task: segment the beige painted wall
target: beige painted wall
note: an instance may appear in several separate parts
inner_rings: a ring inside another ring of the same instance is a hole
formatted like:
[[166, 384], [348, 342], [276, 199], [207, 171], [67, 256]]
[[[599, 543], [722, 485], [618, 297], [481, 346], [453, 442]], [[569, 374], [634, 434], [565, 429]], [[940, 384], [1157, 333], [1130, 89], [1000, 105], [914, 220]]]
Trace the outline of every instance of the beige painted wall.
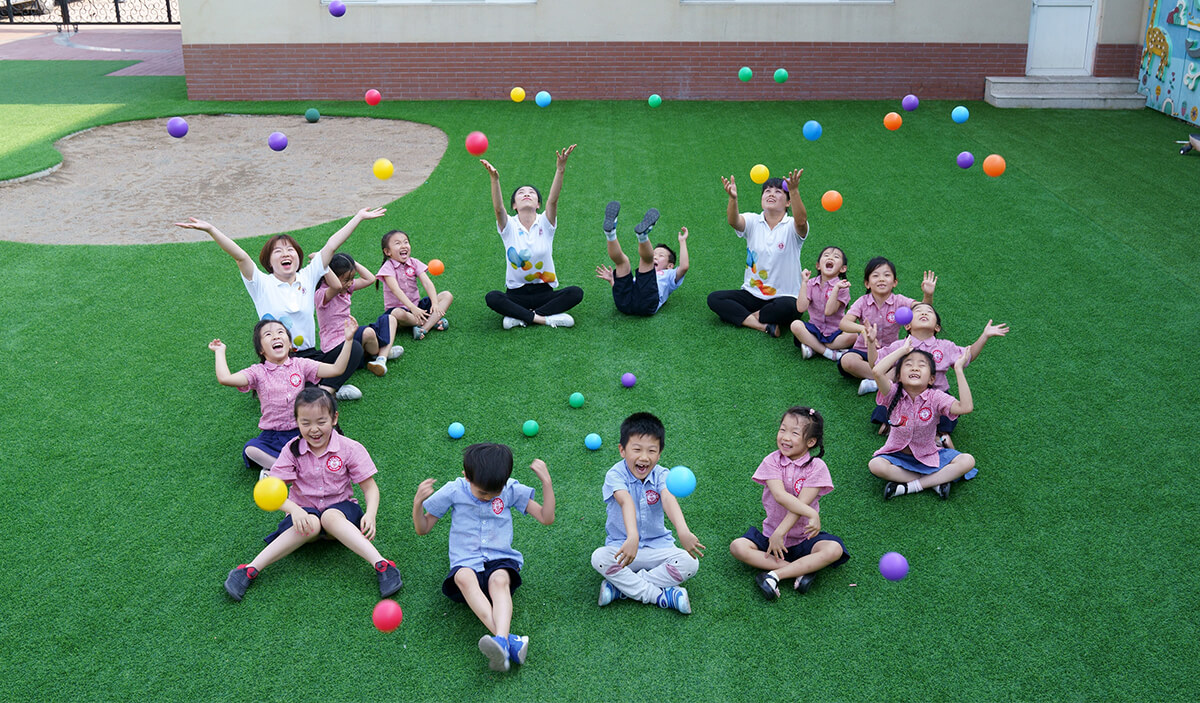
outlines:
[[[542, 0], [527, 4], [393, 4], [350, 0], [345, 17], [332, 18], [320, 0], [179, 0], [184, 44], [524, 41], [658, 41], [945, 42], [1026, 43], [1029, 36], [1030, 0], [901, 0], [859, 3], [743, 4], [687, 2], [676, 0]], [[1149, 0], [1101, 0], [1103, 16], [1101, 43], [1136, 43]]]

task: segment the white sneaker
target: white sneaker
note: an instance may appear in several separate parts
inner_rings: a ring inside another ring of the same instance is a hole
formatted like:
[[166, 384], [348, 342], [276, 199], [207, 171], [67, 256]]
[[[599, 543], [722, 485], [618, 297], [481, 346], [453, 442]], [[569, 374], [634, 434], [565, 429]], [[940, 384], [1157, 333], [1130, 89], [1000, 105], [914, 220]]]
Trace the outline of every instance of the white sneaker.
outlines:
[[362, 392], [356, 387], [349, 384], [345, 384], [338, 389], [335, 396], [338, 400], [357, 400], [362, 398]]
[[802, 354], [803, 359], [811, 359], [814, 355], [814, 350], [807, 345], [802, 343], [800, 346]]
[[568, 328], [574, 326], [574, 321], [573, 317], [566, 313], [558, 313], [546, 317], [547, 322], [547, 326], [558, 328], [559, 327]]
[[860, 384], [858, 390], [858, 395], [860, 396], [879, 391], [876, 381], [869, 379], [863, 379]]
[[270, 473], [270, 469], [264, 468], [260, 470], [258, 480], [262, 480], [268, 477]]
[[367, 369], [376, 376], [382, 376], [386, 374], [387, 370], [387, 359], [382, 356], [377, 356], [376, 358], [366, 364]]
[[507, 316], [503, 316], [503, 329], [508, 330], [517, 327], [526, 327], [526, 323], [519, 319]]
[[404, 348], [399, 345], [393, 345], [387, 357], [389, 360], [393, 360], [402, 356], [404, 352]]

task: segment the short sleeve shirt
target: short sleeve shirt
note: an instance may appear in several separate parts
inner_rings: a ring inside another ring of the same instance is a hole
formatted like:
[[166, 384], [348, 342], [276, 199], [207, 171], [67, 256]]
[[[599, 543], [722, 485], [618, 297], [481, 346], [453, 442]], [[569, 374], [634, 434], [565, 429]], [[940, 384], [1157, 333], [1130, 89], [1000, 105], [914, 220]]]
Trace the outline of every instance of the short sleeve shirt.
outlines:
[[344, 322], [351, 314], [351, 294], [350, 290], [345, 290], [327, 302], [325, 301], [326, 287], [317, 288], [314, 296], [316, 316], [319, 334], [320, 348], [322, 352], [327, 352], [337, 347], [345, 341], [344, 328]]
[[498, 226], [507, 259], [505, 286], [510, 289], [518, 288], [530, 283], [544, 282], [555, 288], [558, 284], [552, 254], [555, 225], [550, 223], [544, 213], [539, 213], [532, 227], [527, 231], [516, 216], [509, 216], [503, 230]]
[[682, 284], [683, 278], [676, 279], [676, 270], [672, 268], [661, 271], [656, 271], [657, 286], [658, 292], [658, 304], [656, 311], [661, 308], [668, 298], [670, 294]]
[[[969, 348], [959, 346], [948, 340], [940, 340], [934, 337], [924, 340], [909, 335], [913, 348], [929, 352], [933, 356], [935, 363], [935, 372], [933, 388], [945, 392], [949, 392], [949, 385], [947, 375], [948, 370], [952, 368], [960, 356], [967, 355], [967, 366], [970, 362], [970, 355]], [[903, 340], [898, 340], [879, 350], [879, 358], [883, 358], [903, 345]]]
[[[848, 288], [834, 288], [840, 279], [836, 278], [826, 282], [819, 275], [809, 279], [806, 285], [805, 294], [809, 301], [808, 311], [810, 323], [817, 327], [822, 334], [829, 335], [839, 331], [839, 325], [842, 318], [850, 301], [850, 294]], [[825, 315], [825, 306], [829, 298], [836, 289], [839, 306], [832, 315]]]
[[244, 393], [253, 389], [257, 392], [262, 415], [258, 427], [264, 430], [291, 430], [297, 427], [294, 412], [294, 401], [307, 382], [314, 384], [320, 382], [317, 373], [319, 363], [311, 359], [292, 356], [279, 365], [266, 361], [253, 365], [241, 371], [248, 379], [247, 385], [238, 389]]
[[[329, 506], [347, 500], [354, 500], [352, 486], [366, 480], [377, 473], [376, 466], [363, 445], [334, 432], [321, 454], [314, 453], [302, 436], [294, 439], [285, 446], [270, 471], [270, 475], [290, 483], [288, 498], [301, 507], [323, 510]], [[299, 448], [299, 456], [292, 452], [293, 444]]]
[[762, 299], [770, 299], [777, 295], [798, 297], [800, 293], [801, 268], [800, 257], [804, 240], [795, 231], [792, 216], [787, 215], [773, 228], [769, 227], [761, 213], [742, 213], [746, 226], [745, 231], [735, 233], [747, 241], [747, 258], [743, 289]]
[[241, 279], [252, 299], [259, 319], [273, 319], [281, 321], [291, 334], [293, 346], [301, 350], [315, 347], [317, 337], [314, 318], [314, 290], [327, 269], [319, 254], [306, 266], [300, 270], [292, 283], [284, 283], [273, 275], [264, 274], [256, 268], [251, 280]]
[[[787, 509], [776, 501], [766, 482], [775, 479], [781, 481], [785, 490], [797, 498], [805, 487], [816, 487], [819, 492], [810, 507], [819, 512], [819, 498], [834, 490], [827, 464], [819, 458], [810, 457], [807, 452], [793, 461], [777, 450], [763, 459], [753, 476], [753, 480], [763, 486], [762, 501], [766, 514], [762, 529], [763, 534], [769, 538], [789, 513]], [[808, 539], [804, 533], [810, 519], [802, 515], [786, 535], [784, 542], [786, 547], [794, 546]]]
[[[405, 262], [401, 263], [389, 258], [384, 263], [376, 274], [378, 278], [393, 277], [402, 291], [414, 304], [419, 303], [421, 296], [418, 285], [419, 276], [427, 270], [426, 264], [410, 256]], [[392, 293], [386, 282], [382, 282], [385, 309], [390, 309], [398, 307], [405, 307], [398, 297]]]
[[[911, 307], [917, 302], [908, 297], [893, 293], [886, 299], [883, 305], [878, 304], [870, 292], [854, 301], [846, 314], [852, 318], [858, 318], [870, 322], [877, 327], [877, 341], [880, 347], [884, 347], [898, 340], [900, 327], [896, 320], [896, 311], [901, 307]], [[867, 352], [865, 336], [860, 333], [852, 349]]]
[[913, 398], [897, 383], [893, 383], [889, 393], [877, 392], [877, 404], [888, 406], [897, 392], [902, 396], [888, 418], [892, 424], [883, 447], [875, 452], [875, 456], [899, 452], [907, 448], [920, 463], [935, 468], [939, 465], [939, 449], [936, 444], [936, 430], [939, 416], [945, 416], [952, 420], [958, 417], [949, 411], [955, 399], [945, 392], [930, 388]]
[[668, 470], [660, 465], [655, 465], [644, 481], [640, 481], [630, 472], [624, 458], [607, 471], [602, 490], [602, 496], [606, 504], [607, 513], [606, 528], [606, 546], [621, 546], [627, 537], [621, 506], [617, 502], [613, 494], [618, 490], [626, 490], [630, 495], [636, 508], [639, 539], [639, 548], [655, 549], [673, 547], [675, 542], [672, 532], [665, 527], [665, 515], [662, 502]]
[[485, 562], [511, 558], [521, 566], [523, 562], [523, 555], [512, 547], [513, 525], [511, 509], [526, 514], [528, 503], [534, 496], [534, 489], [510, 478], [497, 497], [487, 502], [481, 501], [471, 493], [470, 484], [464, 476], [444, 485], [423, 502], [423, 509], [439, 519], [448, 511], [453, 512], [449, 540], [449, 556], [452, 569], [462, 566], [481, 572]]

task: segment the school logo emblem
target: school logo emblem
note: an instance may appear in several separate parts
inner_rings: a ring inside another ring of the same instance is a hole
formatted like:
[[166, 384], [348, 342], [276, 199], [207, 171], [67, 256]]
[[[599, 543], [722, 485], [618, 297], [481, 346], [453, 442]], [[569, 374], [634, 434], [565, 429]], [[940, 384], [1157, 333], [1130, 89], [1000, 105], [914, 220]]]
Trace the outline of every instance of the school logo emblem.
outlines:
[[293, 388], [299, 388], [303, 382], [303, 378], [300, 374], [296, 373], [292, 373], [289, 378], [289, 382]]
[[658, 492], [649, 488], [645, 493], [645, 497], [647, 504], [652, 505], [656, 504], [660, 501], [660, 496]]
[[500, 497], [495, 497], [491, 502], [491, 508], [494, 514], [499, 515], [503, 512], [504, 508], [504, 500]]
[[794, 494], [799, 495], [802, 490], [804, 486], [805, 478], [801, 477], [796, 479], [794, 483], [793, 490]]
[[785, 248], [785, 244], [783, 242], [779, 242], [777, 246], [780, 251], [781, 251]]
[[405, 271], [406, 275], [412, 278], [415, 274], [415, 269], [411, 266], [406, 266]]
[[326, 459], [326, 467], [328, 471], [336, 473], [341, 471], [344, 466], [343, 460], [338, 455], [332, 455]]
[[886, 322], [894, 324], [896, 320], [895, 317], [895, 312], [889, 312], [886, 316]]
[[917, 415], [920, 420], [924, 422], [928, 422], [932, 417], [932, 413], [931, 409], [927, 407], [924, 407], [919, 410]]
[[935, 349], [932, 354], [933, 357], [936, 363], [940, 364], [944, 357], [942, 350], [938, 349]]

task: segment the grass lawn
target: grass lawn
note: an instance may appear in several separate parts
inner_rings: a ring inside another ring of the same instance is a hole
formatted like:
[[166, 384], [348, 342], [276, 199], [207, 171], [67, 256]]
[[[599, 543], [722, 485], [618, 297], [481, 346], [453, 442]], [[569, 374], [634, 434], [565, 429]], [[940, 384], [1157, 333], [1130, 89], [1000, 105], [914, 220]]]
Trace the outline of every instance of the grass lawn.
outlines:
[[[4, 567], [0, 572], [0, 700], [773, 700], [1193, 700], [1200, 696], [1200, 582], [1189, 569], [1199, 552], [1197, 470], [1185, 452], [1200, 430], [1189, 352], [1200, 346], [1195, 197], [1200, 159], [1178, 157], [1172, 144], [1187, 128], [1158, 112], [972, 109], [966, 125], [952, 123], [949, 102], [926, 101], [893, 133], [880, 121], [898, 102], [665, 103], [556, 101], [549, 109], [508, 102], [188, 103], [182, 78], [101, 77], [121, 62], [0, 62], [0, 178], [20, 176], [55, 164], [54, 139], [96, 124], [204, 112], [364, 115], [429, 122], [448, 133], [451, 148], [424, 186], [395, 203], [345, 203], [345, 212], [387, 204], [388, 216], [362, 225], [343, 250], [375, 268], [380, 233], [396, 226], [411, 233], [414, 255], [447, 263], [437, 286], [455, 293], [450, 330], [413, 344], [383, 379], [357, 374], [364, 400], [343, 406], [343, 429], [368, 447], [380, 468], [379, 546], [403, 571], [404, 625], [384, 636], [369, 621], [378, 593], [370, 567], [336, 543], [309, 546], [266, 570], [240, 605], [220, 588], [227, 570], [255, 555], [276, 521], [250, 501], [254, 475], [240, 465], [239, 448], [256, 430], [258, 402], [216, 383], [208, 341], [223, 338], [235, 371], [255, 361], [249, 337], [255, 313], [233, 263], [213, 242], [151, 246], [45, 246], [0, 242], [0, 326], [7, 391], [0, 399], [7, 508], [0, 514]], [[825, 244], [846, 249], [856, 297], [866, 259], [884, 254], [898, 264], [901, 292], [917, 298], [921, 271], [936, 270], [944, 337], [969, 345], [991, 318], [1012, 328], [967, 369], [977, 408], [954, 433], [958, 448], [976, 455], [980, 476], [942, 503], [931, 492], [887, 502], [865, 465], [880, 441], [866, 420], [872, 405], [825, 360], [803, 361], [790, 341], [724, 325], [705, 306], [708, 292], [740, 285], [746, 248], [727, 226], [719, 175], [737, 174], [743, 211], [760, 210], [748, 169], [761, 161], [777, 175], [798, 166], [812, 231], [801, 258], [810, 268]], [[468, 609], [444, 599], [448, 524], [419, 539], [411, 527], [411, 499], [420, 479], [453, 480], [468, 440], [511, 444], [520, 481], [537, 485], [527, 465], [537, 456], [548, 462], [558, 497], [557, 522], [548, 527], [517, 517], [515, 546], [527, 556], [512, 629], [532, 637], [528, 665], [504, 676], [489, 672], [474, 643], [484, 631]], [[603, 473], [615, 462], [619, 421], [637, 409], [659, 413], [668, 428], [662, 464], [691, 466], [700, 484], [681, 506], [708, 553], [689, 587], [693, 616], [622, 602], [600, 610], [590, 552], [604, 541]], [[727, 544], [764, 516], [752, 472], [773, 445], [782, 410], [801, 402], [826, 415], [826, 455], [837, 489], [821, 501], [823, 527], [845, 539], [852, 560], [819, 576], [811, 593], [765, 602]], [[576, 142], [560, 204], [556, 259], [560, 280], [586, 289], [574, 329], [502, 329], [482, 298], [504, 280], [484, 169], [460, 145], [473, 129], [487, 132], [506, 194], [525, 181], [549, 189], [556, 149]], [[691, 230], [692, 271], [658, 316], [640, 320], [616, 314], [607, 285], [592, 275], [606, 259], [600, 225], [605, 201], [623, 201], [622, 240], [632, 252], [632, 224], [651, 205], [664, 213], [652, 238], [671, 241], [681, 225]], [[193, 214], [237, 237], [239, 223], [222, 221], [222, 203], [198, 201], [185, 213], [142, 202], [147, 219], [169, 223]], [[898, 584], [880, 578], [876, 561], [891, 549], [906, 554], [912, 572]], [[354, 296], [360, 321], [381, 312], [381, 294], [370, 288]], [[305, 250], [317, 250], [340, 221], [295, 233]], [[991, 152], [1008, 159], [1004, 176], [988, 179], [978, 165]], [[846, 205], [830, 214], [818, 205], [825, 189], [840, 190]], [[800, 136], [808, 118], [825, 126], [819, 142]], [[962, 149], [978, 158], [969, 172], [953, 165]], [[467, 425], [463, 441], [445, 436], [452, 420]], [[587, 432], [604, 436], [600, 452], [583, 448]], [[527, 418], [542, 424], [535, 439], [520, 434]], [[581, 410], [566, 404], [573, 390], [588, 396]], [[632, 390], [617, 382], [625, 370], [641, 379]], [[55, 228], [54, 203], [46, 203], [45, 228]], [[263, 238], [240, 241], [257, 258]]]

